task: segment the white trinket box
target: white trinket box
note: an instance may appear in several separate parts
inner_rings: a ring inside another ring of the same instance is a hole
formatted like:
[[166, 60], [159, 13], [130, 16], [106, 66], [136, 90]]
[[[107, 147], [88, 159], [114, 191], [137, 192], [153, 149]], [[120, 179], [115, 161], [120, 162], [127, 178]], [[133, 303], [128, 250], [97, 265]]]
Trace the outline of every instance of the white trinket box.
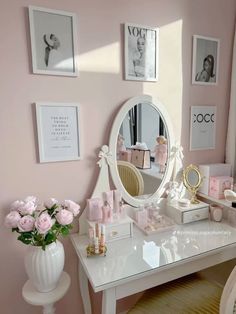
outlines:
[[[125, 218], [115, 220], [111, 223], [104, 224], [105, 228], [105, 232], [106, 242], [110, 242], [121, 239], [133, 237], [133, 221], [129, 216], [123, 217]], [[88, 228], [93, 227], [91, 228], [95, 228], [95, 226], [96, 222], [87, 220]]]
[[176, 203], [177, 204], [167, 204], [167, 215], [172, 218], [173, 218], [176, 223], [179, 224], [183, 224], [192, 222], [205, 219], [208, 219], [209, 215], [209, 205], [203, 202], [201, 202], [197, 204], [192, 204], [183, 207]]

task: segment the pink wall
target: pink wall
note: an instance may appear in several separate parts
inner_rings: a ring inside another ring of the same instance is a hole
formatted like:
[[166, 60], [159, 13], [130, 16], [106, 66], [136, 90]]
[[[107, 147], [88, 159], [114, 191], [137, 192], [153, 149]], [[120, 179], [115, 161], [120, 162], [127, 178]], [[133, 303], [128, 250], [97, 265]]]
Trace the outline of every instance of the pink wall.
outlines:
[[[22, 261], [27, 248], [16, 240], [16, 236], [1, 226], [9, 204], [16, 199], [34, 194], [42, 200], [51, 196], [61, 200], [70, 198], [84, 205], [84, 200], [90, 196], [94, 186], [98, 172], [96, 165], [96, 157], [99, 147], [108, 141], [112, 121], [120, 105], [128, 98], [142, 93], [145, 85], [140, 82], [128, 82], [123, 80], [121, 36], [121, 23], [127, 22], [161, 27], [182, 19], [182, 101], [180, 105], [182, 114], [182, 127], [181, 140], [185, 150], [186, 163], [218, 162], [223, 161], [227, 120], [232, 43], [236, 4], [234, 0], [200, 0], [196, 1], [182, 0], [138, 0], [122, 1], [108, 0], [93, 1], [73, 0], [42, 1], [12, 0], [1, 3], [0, 17], [1, 67], [0, 102], [0, 135], [1, 151], [0, 176], [1, 180], [0, 195], [0, 232], [1, 260], [0, 267], [1, 291], [0, 295], [1, 313], [8, 314], [17, 313], [22, 314], [41, 313], [40, 308], [34, 308], [24, 302], [21, 296], [21, 287], [27, 279]], [[31, 59], [27, 5], [35, 5], [74, 12], [79, 16], [78, 27], [80, 73], [78, 78], [32, 75], [31, 70]], [[35, 121], [32, 103], [36, 101], [77, 102], [81, 105], [82, 117], [82, 127], [84, 143], [82, 161], [63, 162], [40, 165], [37, 161], [37, 147], [35, 133]], [[191, 86], [191, 68], [192, 34], [218, 37], [221, 41], [220, 74], [218, 87]], [[189, 107], [200, 104], [216, 104], [218, 113], [217, 130], [217, 146], [215, 150], [195, 153], [189, 152]], [[64, 242], [66, 253], [66, 269], [72, 277], [72, 285], [69, 292], [63, 300], [58, 303], [58, 313], [83, 313], [77, 280], [76, 256], [68, 238]], [[106, 72], [102, 70], [100, 57], [104, 47], [114, 52], [106, 60]], [[161, 72], [160, 83], [148, 83], [157, 97], [161, 89]], [[85, 63], [89, 61], [90, 55], [92, 64], [98, 63], [93, 72]], [[176, 103], [166, 100], [170, 114]], [[120, 303], [119, 309], [124, 309], [127, 303]], [[117, 70], [112, 70], [115, 63]], [[165, 103], [164, 95], [161, 102]]]

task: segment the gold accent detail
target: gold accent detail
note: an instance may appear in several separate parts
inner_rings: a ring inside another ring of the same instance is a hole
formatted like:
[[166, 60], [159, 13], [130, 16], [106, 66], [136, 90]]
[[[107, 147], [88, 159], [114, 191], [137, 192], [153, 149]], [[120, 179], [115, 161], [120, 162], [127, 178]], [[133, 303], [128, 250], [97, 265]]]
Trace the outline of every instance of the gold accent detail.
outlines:
[[197, 200], [196, 194], [202, 182], [202, 177], [197, 166], [192, 164], [188, 165], [183, 171], [183, 182], [188, 191], [191, 193], [191, 201], [190, 199], [191, 204], [198, 204], [199, 202], [199, 200]]

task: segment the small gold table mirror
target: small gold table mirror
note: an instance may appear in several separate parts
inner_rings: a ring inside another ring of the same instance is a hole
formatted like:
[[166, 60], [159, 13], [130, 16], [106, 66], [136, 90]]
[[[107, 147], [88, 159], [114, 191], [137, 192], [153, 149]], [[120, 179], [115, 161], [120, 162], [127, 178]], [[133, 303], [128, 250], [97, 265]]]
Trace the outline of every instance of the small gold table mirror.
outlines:
[[190, 165], [186, 167], [183, 171], [183, 182], [188, 191], [191, 193], [191, 201], [190, 199], [191, 204], [198, 204], [199, 202], [196, 197], [197, 190], [198, 190], [202, 182], [202, 177], [197, 166], [195, 165], [190, 164]]

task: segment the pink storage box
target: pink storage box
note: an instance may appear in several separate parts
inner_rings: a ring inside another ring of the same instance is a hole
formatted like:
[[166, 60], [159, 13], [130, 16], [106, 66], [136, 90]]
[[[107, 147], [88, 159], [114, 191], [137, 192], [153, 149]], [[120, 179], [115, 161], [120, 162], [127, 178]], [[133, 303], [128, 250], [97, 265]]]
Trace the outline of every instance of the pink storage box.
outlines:
[[217, 163], [215, 164], [205, 164], [199, 165], [199, 170], [203, 178], [202, 183], [198, 191], [207, 195], [209, 195], [210, 186], [210, 177], [227, 176], [231, 176], [231, 164]]
[[228, 189], [232, 189], [231, 188], [233, 184], [233, 178], [229, 176], [212, 176], [214, 177], [210, 177], [209, 192], [209, 196], [213, 197], [217, 199], [223, 199], [224, 197], [224, 190]]
[[131, 150], [126, 150], [128, 151], [120, 151], [119, 154], [119, 160], [130, 162], [131, 162]]

